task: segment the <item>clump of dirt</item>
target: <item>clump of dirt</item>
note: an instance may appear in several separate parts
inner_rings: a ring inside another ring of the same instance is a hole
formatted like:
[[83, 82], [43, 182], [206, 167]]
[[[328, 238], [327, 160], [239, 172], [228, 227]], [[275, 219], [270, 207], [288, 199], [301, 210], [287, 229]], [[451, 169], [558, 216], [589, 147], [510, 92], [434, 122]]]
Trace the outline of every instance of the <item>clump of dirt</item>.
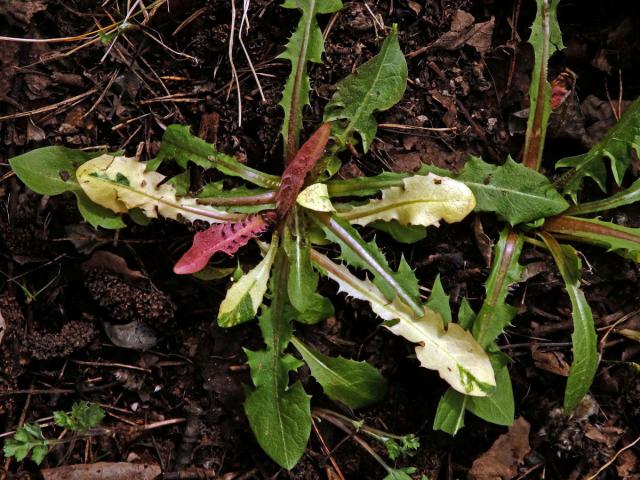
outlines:
[[[20, 362], [19, 347], [19, 333], [24, 326], [24, 318], [15, 297], [4, 294], [0, 296], [0, 314], [4, 320], [5, 330], [2, 337], [2, 343], [0, 346], [0, 391], [8, 391], [16, 389], [19, 376], [23, 373], [23, 368]], [[15, 404], [15, 397], [11, 396], [7, 396], [2, 398], [0, 402], [0, 415], [12, 415]]]
[[174, 307], [169, 297], [162, 292], [138, 286], [126, 281], [118, 275], [103, 268], [89, 268], [86, 272], [85, 285], [92, 299], [104, 308], [111, 322], [116, 321], [122, 323], [126, 323], [136, 320], [147, 322], [155, 326], [161, 326], [172, 320], [174, 316]]
[[95, 337], [97, 333], [93, 324], [82, 321], [69, 321], [63, 325], [62, 329], [58, 332], [52, 333], [36, 331], [30, 333], [25, 340], [23, 347], [26, 352], [33, 358], [39, 360], [46, 360], [57, 358], [66, 357], [72, 353], [88, 346]]

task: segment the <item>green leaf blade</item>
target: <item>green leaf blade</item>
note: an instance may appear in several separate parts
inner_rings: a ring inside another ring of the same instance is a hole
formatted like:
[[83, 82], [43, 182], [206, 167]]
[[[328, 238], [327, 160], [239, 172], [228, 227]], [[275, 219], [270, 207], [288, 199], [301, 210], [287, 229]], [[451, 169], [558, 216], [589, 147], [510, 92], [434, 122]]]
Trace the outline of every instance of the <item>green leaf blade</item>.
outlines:
[[475, 195], [476, 203], [475, 212], [494, 212], [507, 221], [511, 226], [559, 214], [570, 206], [557, 191], [545, 176], [514, 161], [509, 156], [504, 164], [500, 166], [487, 163], [478, 157], [471, 156], [459, 175], [451, 175], [456, 179], [466, 184]]
[[267, 253], [260, 263], [231, 286], [228, 290], [220, 306], [217, 318], [218, 325], [225, 328], [232, 327], [251, 320], [255, 317], [262, 302], [268, 286], [268, 282], [272, 266], [274, 261], [278, 246], [278, 237], [274, 234], [271, 244]]
[[352, 409], [358, 409], [381, 401], [386, 393], [386, 380], [375, 368], [365, 362], [360, 362], [340, 357], [330, 357], [313, 349], [294, 337], [292, 342], [309, 367], [313, 376], [321, 385], [326, 395], [333, 400], [343, 403]]
[[464, 420], [466, 407], [469, 397], [451, 388], [449, 388], [442, 397], [438, 405], [434, 421], [433, 430], [440, 430], [455, 436], [460, 429], [464, 427]]
[[67, 192], [71, 192], [76, 196], [78, 209], [84, 219], [95, 228], [101, 227], [109, 229], [118, 229], [126, 226], [119, 215], [91, 201], [83, 191], [76, 177], [76, 170], [84, 163], [102, 155], [103, 151], [90, 153], [59, 146], [52, 146], [33, 150], [9, 160], [10, 165], [18, 177], [33, 191], [42, 195], [57, 195]]
[[307, 62], [321, 63], [324, 50], [324, 42], [321, 31], [318, 25], [316, 15], [336, 12], [343, 7], [341, 0], [287, 0], [281, 5], [285, 8], [301, 10], [302, 14], [296, 29], [290, 38], [283, 53], [278, 56], [291, 62], [291, 72], [284, 87], [282, 99], [279, 104], [284, 109], [284, 119], [281, 131], [284, 140], [285, 156], [286, 161], [290, 160], [294, 155], [299, 143], [299, 135], [302, 128], [302, 119], [304, 107], [309, 104], [310, 81], [307, 71]]
[[357, 69], [356, 73], [338, 82], [336, 92], [325, 108], [324, 122], [336, 122], [334, 129], [334, 137], [342, 148], [351, 143], [353, 134], [357, 132], [361, 137], [364, 151], [367, 152], [377, 131], [377, 123], [373, 115], [374, 112], [387, 110], [400, 101], [406, 88], [408, 71], [406, 61], [399, 44], [397, 30], [395, 26], [384, 42], [378, 54]]
[[537, 6], [537, 13], [532, 26], [529, 41], [534, 50], [535, 60], [529, 92], [530, 106], [523, 156], [523, 166], [536, 171], [541, 163], [549, 117], [551, 113], [551, 87], [548, 81], [548, 65], [549, 59], [555, 52], [563, 49], [562, 36], [557, 17], [557, 7], [560, 0], [536, 0]]
[[575, 249], [567, 245], [560, 245], [555, 238], [545, 232], [540, 232], [540, 236], [548, 247], [559, 269], [572, 305], [572, 315], [574, 330], [572, 334], [573, 358], [565, 391], [564, 404], [565, 412], [569, 413], [575, 409], [589, 390], [595, 376], [599, 361], [597, 349], [597, 337], [592, 312], [580, 287], [581, 267], [581, 262]]
[[282, 354], [292, 338], [292, 309], [289, 305], [286, 286], [288, 269], [288, 259], [282, 245], [277, 250], [270, 282], [271, 306], [262, 310], [259, 321], [266, 348], [256, 352], [246, 351], [254, 388], [247, 390], [244, 409], [255, 437], [262, 448], [274, 461], [284, 468], [289, 469], [293, 468], [303, 454], [309, 439], [311, 428], [310, 397], [306, 394], [300, 382], [289, 386], [289, 373], [303, 364], [292, 355]]
[[588, 177], [593, 179], [603, 192], [605, 188], [607, 173], [605, 159], [609, 160], [613, 177], [617, 185], [621, 185], [624, 175], [630, 166], [633, 159], [632, 150], [636, 155], [640, 154], [640, 99], [638, 97], [622, 116], [617, 124], [610, 128], [604, 138], [587, 153], [562, 159], [556, 163], [556, 168], [569, 168], [571, 169], [562, 175], [557, 183], [563, 188], [563, 192], [576, 200], [578, 192], [583, 186], [584, 179]]
[[466, 407], [468, 411], [488, 422], [504, 426], [511, 426], [515, 417], [515, 405], [512, 385], [508, 368], [505, 364], [508, 359], [505, 355], [498, 353], [493, 353], [489, 355], [496, 377], [496, 387], [494, 391], [485, 397], [469, 397]]
[[613, 223], [596, 219], [591, 219], [567, 216], [559, 216], [547, 220], [542, 228], [546, 231], [559, 234], [564, 238], [601, 247], [618, 254], [640, 264], [640, 228], [634, 228], [617, 225]]

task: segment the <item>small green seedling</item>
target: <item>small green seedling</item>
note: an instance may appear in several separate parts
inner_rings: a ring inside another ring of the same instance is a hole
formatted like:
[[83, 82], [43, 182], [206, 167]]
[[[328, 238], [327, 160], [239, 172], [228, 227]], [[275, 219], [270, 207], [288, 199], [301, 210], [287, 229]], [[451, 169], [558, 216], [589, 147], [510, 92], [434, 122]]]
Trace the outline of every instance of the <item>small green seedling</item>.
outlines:
[[[29, 456], [33, 462], [39, 465], [48, 453], [50, 447], [62, 443], [61, 439], [46, 439], [39, 424], [27, 423], [17, 429], [15, 435], [4, 442], [4, 456], [8, 458], [12, 457], [20, 462]], [[77, 402], [73, 404], [71, 413], [60, 411], [54, 411], [54, 423], [58, 426], [68, 430], [82, 434], [86, 433], [100, 424], [104, 417], [104, 412], [98, 405], [87, 402]]]

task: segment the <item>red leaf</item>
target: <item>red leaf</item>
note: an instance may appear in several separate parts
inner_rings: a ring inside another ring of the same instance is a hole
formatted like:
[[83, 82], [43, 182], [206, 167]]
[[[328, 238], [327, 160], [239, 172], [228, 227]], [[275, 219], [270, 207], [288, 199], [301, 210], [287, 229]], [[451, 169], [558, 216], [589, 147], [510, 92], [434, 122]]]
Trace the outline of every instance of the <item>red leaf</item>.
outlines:
[[293, 205], [304, 183], [305, 178], [321, 157], [329, 138], [331, 130], [331, 125], [326, 123], [319, 127], [316, 131], [305, 143], [300, 149], [292, 160], [287, 166], [281, 178], [280, 187], [276, 194], [276, 210], [279, 218], [281, 219], [285, 217]]
[[179, 274], [191, 274], [199, 271], [205, 267], [212, 256], [218, 252], [223, 252], [230, 256], [234, 254], [239, 248], [247, 244], [251, 239], [256, 237], [268, 228], [272, 219], [272, 211], [265, 214], [257, 214], [249, 215], [238, 222], [233, 222], [213, 224], [206, 230], [195, 234], [191, 248], [186, 252], [174, 266], [174, 273]]

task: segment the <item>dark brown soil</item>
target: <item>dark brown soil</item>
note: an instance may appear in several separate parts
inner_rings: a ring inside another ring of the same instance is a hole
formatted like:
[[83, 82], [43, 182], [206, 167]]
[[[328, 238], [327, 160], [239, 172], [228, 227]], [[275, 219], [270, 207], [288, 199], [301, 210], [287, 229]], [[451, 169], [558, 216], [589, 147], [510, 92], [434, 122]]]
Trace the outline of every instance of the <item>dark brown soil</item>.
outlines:
[[[213, 469], [220, 478], [327, 479], [326, 459], [318, 436], [313, 433], [306, 456], [291, 472], [281, 471], [258, 448], [242, 411], [243, 385], [250, 383], [242, 347], [260, 348], [260, 335], [254, 324], [227, 330], [217, 327], [214, 317], [229, 281], [204, 281], [172, 275], [172, 266], [188, 244], [194, 228], [167, 221], [154, 221], [147, 228], [133, 224], [118, 233], [94, 230], [82, 223], [72, 196], [43, 198], [28, 191], [12, 174], [6, 160], [29, 149], [56, 144], [79, 148], [100, 146], [153, 158], [166, 124], [184, 123], [220, 149], [268, 172], [281, 172], [280, 93], [288, 73], [288, 63], [277, 59], [299, 16], [270, 0], [251, 0], [248, 12], [251, 28], [245, 39], [249, 55], [260, 74], [263, 102], [240, 47], [233, 53], [241, 84], [242, 124], [238, 122], [237, 99], [227, 56], [232, 0], [170, 0], [171, 9], [160, 8], [146, 28], [127, 31], [112, 48], [100, 43], [70, 53], [73, 44], [0, 42], [0, 310], [8, 327], [0, 346], [0, 433], [13, 431], [20, 422], [45, 418], [81, 399], [101, 403], [107, 412], [106, 426], [125, 426], [182, 418], [178, 423], [143, 433], [121, 433], [57, 446], [42, 464], [49, 467], [100, 460], [155, 463], [186, 478], [205, 478]], [[497, 163], [520, 154], [524, 138], [514, 113], [525, 109], [533, 54], [524, 40], [536, 9], [532, 0], [381, 0], [377, 2], [348, 2], [338, 17], [321, 16], [320, 24], [328, 32], [324, 64], [310, 67], [313, 91], [305, 122], [305, 136], [317, 127], [334, 84], [376, 53], [384, 35], [379, 24], [399, 26], [402, 49], [408, 54], [431, 44], [447, 33], [456, 10], [470, 12], [478, 23], [496, 18], [491, 45], [482, 55], [470, 45], [452, 50], [433, 48], [409, 58], [409, 85], [401, 103], [378, 117], [379, 123], [452, 129], [440, 132], [381, 128], [368, 155], [344, 154], [343, 177], [386, 170], [411, 171], [424, 162], [458, 170], [471, 153]], [[570, 306], [556, 271], [545, 254], [531, 247], [523, 258], [533, 276], [511, 293], [521, 312], [499, 343], [513, 359], [511, 370], [518, 414], [531, 423], [531, 450], [517, 470], [516, 478], [585, 479], [640, 435], [639, 345], [613, 333], [607, 337], [592, 395], [580, 413], [568, 418], [560, 412], [565, 378], [549, 371], [548, 362], [570, 361]], [[471, 465], [506, 430], [467, 415], [465, 428], [454, 438], [431, 429], [436, 407], [445, 386], [437, 375], [418, 367], [409, 344], [378, 328], [379, 322], [363, 303], [347, 301], [329, 284], [320, 287], [335, 300], [337, 315], [317, 326], [297, 328], [302, 337], [323, 352], [365, 360], [381, 369], [391, 386], [385, 402], [356, 414], [370, 425], [397, 433], [417, 433], [423, 446], [415, 457], [397, 462], [432, 480], [466, 478]], [[558, 11], [567, 49], [550, 62], [553, 77], [568, 67], [579, 77], [565, 111], [553, 118], [543, 169], [552, 176], [555, 159], [585, 151], [615, 121], [606, 96], [631, 100], [640, 95], [640, 4], [618, 0], [562, 0]], [[418, 244], [398, 248], [384, 233], [376, 236], [395, 263], [403, 252], [424, 286], [431, 285], [438, 273], [456, 308], [465, 297], [478, 307], [488, 271], [470, 219], [457, 225], [444, 225]], [[127, 1], [49, 0], [0, 0], [0, 35], [35, 39], [73, 36], [123, 17]], [[630, 261], [590, 248], [581, 248], [585, 261], [584, 287], [602, 338], [612, 324], [629, 313], [626, 328], [640, 330], [638, 268]], [[320, 434], [347, 479], [382, 479], [385, 473], [366, 452], [328, 425], [320, 425]], [[627, 449], [597, 479], [640, 479], [640, 448]], [[156, 344], [144, 352], [119, 347], [113, 327], [139, 322], [138, 341]], [[33, 462], [4, 462], [0, 478], [41, 478]], [[301, 377], [316, 406], [339, 410], [303, 370]], [[629, 226], [640, 227], [637, 206], [606, 213], [609, 218]], [[500, 226], [482, 216], [484, 231], [495, 241]], [[97, 251], [112, 252], [118, 260], [85, 262]], [[238, 260], [250, 263], [257, 254], [249, 249]], [[591, 186], [586, 199], [600, 195]]]

